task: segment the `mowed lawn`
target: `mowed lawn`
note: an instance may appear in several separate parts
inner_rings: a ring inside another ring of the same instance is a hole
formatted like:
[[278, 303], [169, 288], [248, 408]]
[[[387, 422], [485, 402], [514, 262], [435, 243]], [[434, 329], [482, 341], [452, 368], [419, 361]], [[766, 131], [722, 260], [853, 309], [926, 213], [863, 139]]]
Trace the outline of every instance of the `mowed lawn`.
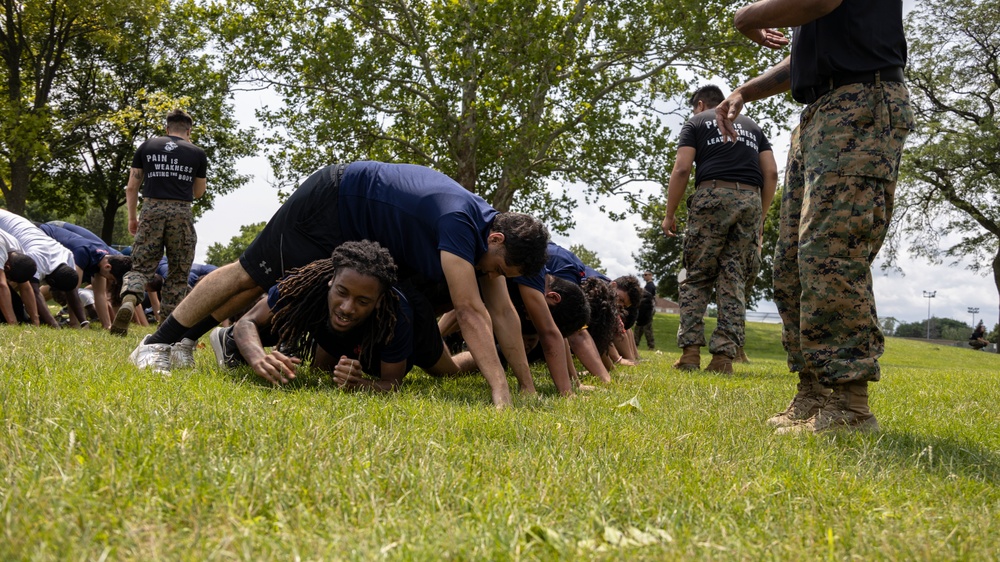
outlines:
[[644, 352], [642, 365], [615, 371], [613, 384], [573, 399], [558, 398], [543, 366], [535, 370], [541, 398], [516, 398], [516, 407], [500, 413], [490, 406], [488, 387], [480, 377], [439, 380], [412, 372], [401, 393], [391, 396], [341, 393], [324, 377], [305, 372], [295, 388], [275, 389], [258, 383], [250, 371], [219, 372], [210, 347], [197, 350], [198, 369], [163, 376], [135, 370], [125, 359], [142, 333], [121, 340], [106, 333], [0, 326], [0, 560], [684, 560], [980, 560], [1000, 557], [1000, 357], [994, 354], [889, 338], [880, 383], [872, 386], [871, 401], [883, 432], [869, 435], [778, 436], [762, 422], [785, 407], [797, 380], [786, 372], [777, 325], [749, 324], [747, 350], [753, 364], [737, 366], [733, 376], [673, 371], [677, 316], [658, 314], [655, 321], [659, 353]]

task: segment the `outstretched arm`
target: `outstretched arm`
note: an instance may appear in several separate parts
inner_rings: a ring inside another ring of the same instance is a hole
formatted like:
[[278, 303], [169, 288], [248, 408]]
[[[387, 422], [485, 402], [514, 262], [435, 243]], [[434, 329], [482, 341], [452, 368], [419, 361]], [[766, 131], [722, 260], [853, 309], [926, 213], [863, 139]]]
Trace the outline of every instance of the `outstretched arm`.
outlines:
[[522, 394], [535, 394], [536, 392], [527, 358], [521, 331], [520, 319], [509, 297], [505, 277], [500, 276], [492, 278], [480, 277], [479, 282], [484, 302], [490, 317], [495, 335], [501, 350], [517, 380]]
[[253, 308], [236, 323], [233, 329], [233, 336], [242, 356], [258, 375], [274, 384], [285, 384], [294, 379], [296, 366], [302, 362], [299, 358], [289, 357], [275, 350], [266, 353], [259, 334], [261, 330], [269, 330], [273, 316], [265, 298], [260, 299]]
[[740, 114], [745, 103], [762, 99], [790, 90], [790, 57], [786, 57], [784, 60], [759, 76], [748, 81], [736, 89], [715, 108], [717, 121], [722, 137], [727, 141], [736, 141], [736, 133], [732, 122]]
[[480, 296], [474, 268], [472, 264], [456, 255], [442, 250], [441, 261], [458, 322], [465, 340], [480, 370], [490, 386], [494, 405], [500, 408], [513, 404], [505, 373], [496, 351], [490, 316]]
[[552, 378], [561, 396], [574, 394], [567, 364], [568, 360], [565, 341], [556, 325], [542, 292], [520, 284], [518, 287], [528, 315], [538, 334], [540, 343]]

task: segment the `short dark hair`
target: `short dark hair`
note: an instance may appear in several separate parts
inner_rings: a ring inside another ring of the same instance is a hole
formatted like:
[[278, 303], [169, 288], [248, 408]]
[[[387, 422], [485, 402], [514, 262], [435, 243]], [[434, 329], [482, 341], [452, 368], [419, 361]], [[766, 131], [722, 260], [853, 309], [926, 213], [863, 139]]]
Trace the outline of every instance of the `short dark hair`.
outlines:
[[10, 267], [6, 274], [11, 281], [18, 283], [26, 282], [35, 276], [37, 269], [36, 263], [31, 257], [21, 252], [9, 252], [7, 264]]
[[111, 273], [114, 278], [116, 283], [121, 283], [124, 275], [132, 270], [132, 259], [130, 256], [120, 255], [107, 255], [108, 262], [111, 266]]
[[714, 85], [707, 85], [699, 88], [693, 93], [689, 101], [689, 105], [693, 108], [697, 105], [699, 101], [704, 102], [709, 109], [713, 108], [720, 104], [725, 98], [720, 88]]
[[178, 108], [169, 112], [165, 118], [167, 131], [174, 130], [190, 131], [193, 127], [193, 119], [188, 113]]
[[628, 311], [633, 311], [637, 309], [642, 295], [642, 289], [639, 283], [638, 278], [632, 275], [625, 275], [614, 280], [618, 288], [626, 292], [631, 303], [626, 309]]
[[158, 273], [154, 273], [150, 280], [146, 284], [144, 289], [148, 292], [155, 292], [159, 293], [162, 289], [164, 282], [163, 276]]
[[75, 268], [71, 267], [67, 263], [62, 263], [49, 274], [45, 276], [45, 280], [51, 288], [64, 291], [70, 291], [78, 287], [79, 282], [79, 278]]
[[549, 235], [547, 228], [540, 221], [529, 215], [509, 212], [502, 212], [497, 215], [491, 227], [491, 232], [497, 232], [504, 235], [505, 260], [508, 266], [520, 268], [523, 276], [535, 276], [544, 266], [547, 260], [547, 246]]
[[560, 302], [550, 308], [550, 312], [556, 325], [563, 337], [567, 337], [578, 331], [588, 324], [590, 320], [590, 307], [580, 286], [567, 280], [547, 275], [548, 289], [560, 295]]

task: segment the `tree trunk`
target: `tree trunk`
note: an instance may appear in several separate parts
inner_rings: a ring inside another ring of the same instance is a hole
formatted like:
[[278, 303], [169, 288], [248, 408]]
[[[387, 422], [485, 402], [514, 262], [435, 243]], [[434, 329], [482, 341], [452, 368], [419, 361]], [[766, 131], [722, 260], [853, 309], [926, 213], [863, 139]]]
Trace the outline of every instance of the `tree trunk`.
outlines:
[[10, 163], [10, 190], [5, 195], [6, 208], [11, 212], [23, 216], [26, 206], [27, 194], [31, 176], [31, 172], [28, 158], [23, 155], [14, 159]]
[[108, 244], [111, 245], [114, 239], [115, 218], [118, 210], [121, 206], [118, 201], [117, 197], [113, 195], [109, 195], [107, 200], [102, 207], [102, 216], [103, 218], [100, 237]]
[[[1000, 295], [1000, 248], [999, 246], [993, 261], [993, 276], [998, 295]], [[998, 342], [995, 346], [996, 352], [1000, 355], [1000, 338], [998, 338]], [[1000, 310], [998, 310], [998, 319], [1000, 319]]]

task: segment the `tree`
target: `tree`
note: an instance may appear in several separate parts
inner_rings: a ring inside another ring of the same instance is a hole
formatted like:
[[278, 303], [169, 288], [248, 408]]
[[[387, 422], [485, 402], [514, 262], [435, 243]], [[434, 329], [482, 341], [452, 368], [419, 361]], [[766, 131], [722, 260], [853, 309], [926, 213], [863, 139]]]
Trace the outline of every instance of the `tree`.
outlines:
[[237, 261], [242, 254], [265, 226], [267, 222], [260, 222], [241, 226], [239, 235], [232, 237], [228, 245], [224, 246], [219, 243], [214, 243], [208, 248], [206, 259], [207, 263], [212, 265], [221, 266]]
[[[930, 339], [941, 339], [962, 340], [967, 339], [972, 330], [963, 322], [947, 318], [940, 318], [934, 317], [930, 319]], [[895, 330], [895, 337], [922, 338], [927, 338], [928, 331], [927, 326], [927, 320], [910, 323], [900, 323]]]
[[[963, 259], [968, 260], [968, 269], [985, 275], [991, 272], [1000, 295], [1000, 201], [996, 196], [1000, 188], [1000, 131], [997, 124], [1000, 95], [1000, 3], [995, 0], [934, 0], [919, 3], [906, 19], [910, 58], [907, 74], [917, 126], [912, 133], [901, 166], [897, 219], [887, 254], [890, 265], [894, 263], [901, 241], [906, 239], [912, 253], [938, 264], [948, 258], [954, 265]], [[957, 240], [953, 243], [942, 251], [942, 241]]]
[[71, 148], [55, 158], [49, 170], [57, 189], [37, 190], [40, 207], [65, 214], [95, 207], [102, 209], [101, 238], [112, 241], [117, 213], [125, 204], [124, 186], [136, 147], [148, 137], [163, 134], [163, 117], [168, 111], [178, 106], [190, 112], [196, 121], [191, 140], [204, 149], [209, 157], [209, 177], [207, 194], [195, 201], [193, 210], [196, 217], [212, 206], [214, 199], [243, 185], [249, 178], [236, 172], [235, 161], [254, 152], [253, 133], [238, 130], [231, 102], [230, 74], [220, 67], [217, 56], [206, 52], [210, 37], [201, 23], [214, 15], [190, 1], [169, 2], [162, 0], [146, 3], [141, 17], [128, 17], [114, 44], [80, 39], [72, 49], [73, 60], [67, 71], [60, 108], [65, 124], [65, 135]]
[[55, 0], [27, 2], [12, 0], [4, 0], [0, 29], [0, 168], [0, 189], [8, 209], [16, 213], [23, 213], [34, 181], [49, 160], [68, 147], [58, 106], [67, 64], [72, 60], [71, 52], [78, 41], [85, 39], [99, 43], [115, 43], [115, 34], [121, 27], [121, 17], [142, 13], [143, 5], [123, 0]]
[[588, 249], [581, 244], [573, 244], [567, 249], [575, 255], [586, 265], [603, 274], [606, 274], [606, 270], [603, 266], [599, 257], [596, 253]]
[[[499, 210], [518, 210], [546, 217], [550, 227], [561, 233], [573, 226], [570, 211], [580, 197], [565, 186], [583, 185], [582, 199], [589, 205], [606, 196], [631, 197], [632, 182], [646, 179], [665, 183], [672, 135], [661, 117], [673, 112], [672, 97], [687, 93], [690, 83], [714, 72], [737, 80], [767, 67], [783, 54], [758, 49], [733, 31], [731, 0], [661, 2], [656, 0], [539, 2], [531, 0], [229, 0], [228, 15], [219, 28], [232, 68], [241, 69], [256, 86], [273, 88], [284, 98], [285, 106], [258, 115], [272, 131], [270, 158], [277, 180], [288, 186], [327, 163], [365, 158], [418, 163], [436, 168], [487, 199]], [[778, 107], [781, 103], [769, 101], [757, 107]]]

